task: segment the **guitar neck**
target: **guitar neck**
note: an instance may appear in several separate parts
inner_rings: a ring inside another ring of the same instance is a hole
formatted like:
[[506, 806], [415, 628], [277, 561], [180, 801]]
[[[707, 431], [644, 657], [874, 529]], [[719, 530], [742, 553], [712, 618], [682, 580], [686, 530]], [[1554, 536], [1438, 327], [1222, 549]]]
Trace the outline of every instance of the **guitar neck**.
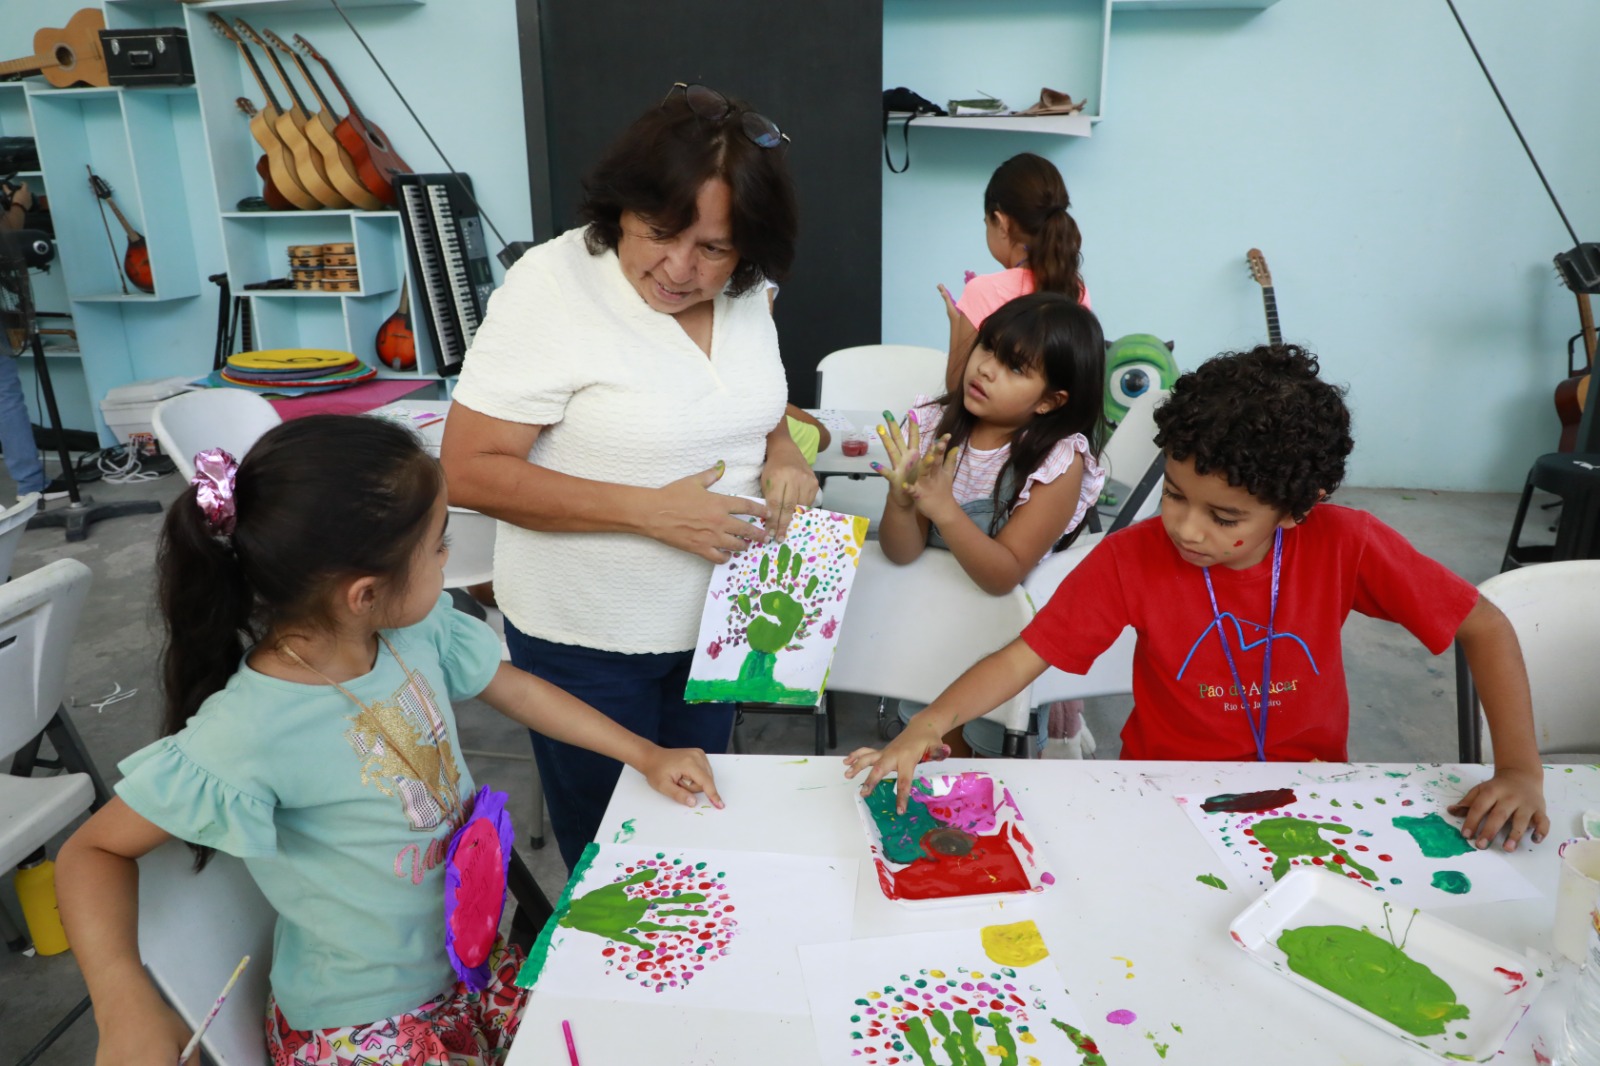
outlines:
[[29, 57], [0, 62], [0, 78], [39, 73], [48, 68], [60, 65], [53, 56], [41, 55], [37, 55]]
[[117, 205], [114, 199], [107, 197], [106, 202], [124, 230], [131, 243], [138, 243], [144, 240], [143, 236], [129, 223]]
[[323, 92], [320, 85], [313, 75], [310, 69], [297, 53], [289, 52], [290, 56], [307, 84], [321, 111], [336, 121], [339, 117]]
[[272, 49], [264, 44], [257, 42], [263, 50], [283, 85], [288, 95], [291, 112], [302, 118], [307, 114], [305, 106], [287, 72], [280, 62]]
[[242, 39], [234, 39], [238, 48], [263, 94], [265, 108], [273, 112], [281, 111], [279, 103], [262, 71]]
[[1263, 286], [1263, 298], [1268, 331], [1269, 343], [1275, 346], [1282, 344], [1282, 337], [1274, 290], [1273, 286]]
[[402, 290], [398, 307], [396, 312], [403, 317], [409, 319], [410, 310], [409, 295], [409, 276], [403, 276], [402, 281]]
[[365, 120], [357, 106], [330, 63], [319, 54], [314, 56], [323, 67], [335, 89], [344, 101], [347, 109], [352, 120], [358, 123], [363, 127], [366, 125]]

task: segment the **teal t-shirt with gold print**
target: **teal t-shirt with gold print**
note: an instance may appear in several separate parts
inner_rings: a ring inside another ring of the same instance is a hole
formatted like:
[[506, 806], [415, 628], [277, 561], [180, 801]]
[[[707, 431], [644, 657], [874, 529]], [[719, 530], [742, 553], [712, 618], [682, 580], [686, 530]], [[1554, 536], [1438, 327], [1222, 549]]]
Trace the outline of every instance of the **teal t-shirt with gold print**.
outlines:
[[460, 751], [451, 700], [474, 697], [488, 685], [500, 663], [501, 644], [489, 626], [452, 608], [445, 594], [427, 617], [412, 628], [384, 632], [372, 671], [343, 685], [364, 707], [332, 686], [300, 684], [266, 676], [242, 664], [223, 690], [210, 697], [181, 732], [136, 752], [118, 766], [125, 776], [115, 790], [132, 809], [175, 837], [240, 857], [278, 915], [270, 984], [288, 1024], [300, 1030], [364, 1024], [413, 1009], [448, 989], [455, 979], [445, 954], [443, 859], [475, 786]]

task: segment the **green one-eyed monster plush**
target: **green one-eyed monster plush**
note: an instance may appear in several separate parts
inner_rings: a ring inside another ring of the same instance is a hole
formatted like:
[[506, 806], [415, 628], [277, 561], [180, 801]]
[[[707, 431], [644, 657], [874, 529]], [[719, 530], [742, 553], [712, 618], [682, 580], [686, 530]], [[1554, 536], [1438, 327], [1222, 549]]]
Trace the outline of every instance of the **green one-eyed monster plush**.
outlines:
[[1133, 400], [1155, 389], [1170, 389], [1179, 377], [1179, 371], [1172, 352], [1173, 345], [1149, 334], [1130, 334], [1108, 343], [1106, 362], [1107, 384], [1104, 401], [1106, 420], [1114, 426], [1126, 415]]

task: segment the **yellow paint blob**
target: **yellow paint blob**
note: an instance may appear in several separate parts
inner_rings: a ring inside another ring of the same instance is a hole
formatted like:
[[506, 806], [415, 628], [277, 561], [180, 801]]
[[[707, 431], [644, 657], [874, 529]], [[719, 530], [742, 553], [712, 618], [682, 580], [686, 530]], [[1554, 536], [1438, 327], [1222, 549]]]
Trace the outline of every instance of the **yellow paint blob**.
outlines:
[[993, 961], [1001, 965], [1022, 968], [1043, 960], [1049, 954], [1036, 925], [1031, 919], [1013, 924], [982, 927], [980, 934], [986, 955]]
[[1132, 972], [1134, 964], [1132, 960], [1125, 957], [1117, 956], [1112, 956], [1113, 959], [1124, 962], [1129, 972], [1124, 975], [1126, 979], [1130, 980], [1135, 978], [1135, 974]]
[[1040, 1060], [1032, 1056], [1029, 1056], [1026, 1061], [1026, 1066], [1042, 1066]]
[[1026, 1031], [1018, 1033], [1018, 1039], [1022, 1042], [1028, 1044], [1037, 1043], [1036, 1038], [1031, 1031]]
[[943, 979], [946, 975], [944, 971], [936, 969], [932, 969], [928, 971], [930, 976]]
[[1003, 1060], [1007, 1057], [1006, 1049], [998, 1045], [988, 1045], [985, 1050], [988, 1056]]

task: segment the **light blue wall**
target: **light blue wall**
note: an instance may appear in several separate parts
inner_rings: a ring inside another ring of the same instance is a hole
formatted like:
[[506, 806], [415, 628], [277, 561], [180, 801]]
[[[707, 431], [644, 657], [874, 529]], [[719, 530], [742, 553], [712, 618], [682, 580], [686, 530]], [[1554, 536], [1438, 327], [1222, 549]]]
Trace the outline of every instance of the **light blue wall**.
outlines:
[[[1533, 456], [1554, 449], [1558, 429], [1550, 394], [1565, 370], [1565, 339], [1578, 329], [1574, 298], [1554, 277], [1550, 258], [1572, 245], [1442, 0], [1283, 0], [1264, 12], [1117, 13], [1113, 16], [1104, 119], [1090, 140], [911, 128], [911, 172], [885, 176], [883, 340], [943, 346], [946, 327], [934, 284], [958, 285], [965, 269], [990, 270], [980, 220], [982, 190], [994, 165], [1020, 150], [1044, 153], [1063, 170], [1085, 238], [1084, 271], [1108, 335], [1149, 331], [1174, 340], [1183, 366], [1264, 338], [1260, 293], [1245, 268], [1244, 252], [1257, 245], [1273, 269], [1285, 336], [1320, 353], [1327, 377], [1349, 384], [1357, 438], [1351, 484], [1507, 491], [1519, 487]], [[1588, 0], [1457, 0], [1458, 6], [1581, 238], [1600, 241], [1600, 139], [1594, 127], [1593, 51], [1600, 38], [1600, 5]], [[955, 81], [947, 64], [917, 71], [885, 41], [901, 84], [938, 90]], [[1081, 95], [1072, 74], [1056, 71], [1030, 80]]]

